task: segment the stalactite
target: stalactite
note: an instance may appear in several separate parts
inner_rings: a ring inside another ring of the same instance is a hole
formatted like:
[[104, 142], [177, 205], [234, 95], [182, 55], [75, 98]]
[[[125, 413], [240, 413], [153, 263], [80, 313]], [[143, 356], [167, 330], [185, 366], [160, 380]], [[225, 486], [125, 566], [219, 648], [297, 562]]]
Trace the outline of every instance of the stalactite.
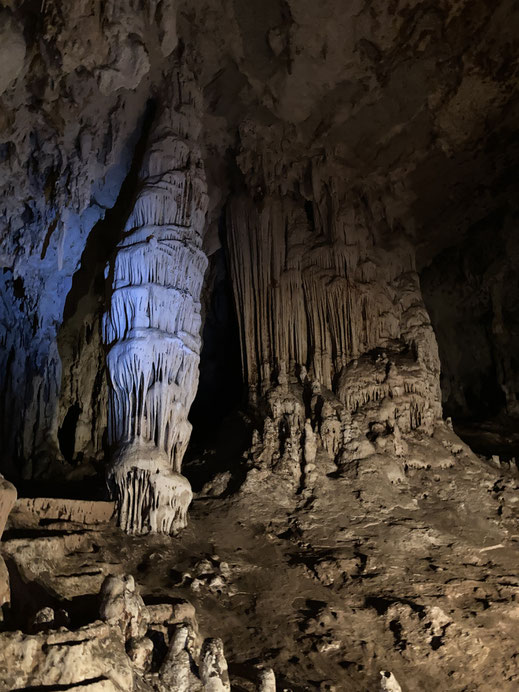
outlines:
[[[373, 423], [380, 421], [384, 428], [406, 434], [417, 429], [430, 435], [441, 413], [439, 385], [439, 360], [433, 332], [422, 301], [412, 253], [403, 234], [395, 234], [388, 240], [380, 240], [377, 222], [364, 202], [360, 204], [352, 190], [339, 199], [332, 182], [324, 186], [316, 175], [313, 180], [315, 225], [309, 222], [303, 206], [273, 190], [258, 204], [246, 196], [235, 198], [229, 206], [228, 218], [230, 258], [241, 337], [243, 372], [252, 405], [266, 404], [268, 416], [251, 454], [255, 460], [275, 468], [291, 467], [296, 478], [308, 441], [317, 440], [330, 459], [343, 460], [351, 454], [356, 436], [365, 441]], [[310, 419], [304, 402], [312, 399]], [[364, 452], [374, 448], [361, 442]]]
[[199, 299], [207, 260], [201, 248], [207, 202], [205, 177], [200, 152], [196, 142], [199, 131], [199, 97], [190, 78], [180, 70], [177, 90], [158, 118], [141, 170], [141, 187], [113, 261], [107, 271], [112, 291], [110, 308], [104, 318], [104, 340], [108, 347], [107, 362], [110, 385], [108, 439], [115, 449], [108, 477], [117, 499], [120, 526], [129, 533], [172, 533], [185, 526], [192, 493], [188, 482], [179, 472], [191, 430], [187, 417], [197, 389], [201, 323]]

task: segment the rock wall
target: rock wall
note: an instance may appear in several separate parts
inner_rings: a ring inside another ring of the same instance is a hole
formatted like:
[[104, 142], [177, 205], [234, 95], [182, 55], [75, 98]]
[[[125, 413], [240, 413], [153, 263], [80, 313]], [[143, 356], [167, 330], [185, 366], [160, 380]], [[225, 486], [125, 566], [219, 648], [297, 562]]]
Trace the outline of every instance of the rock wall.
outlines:
[[146, 121], [147, 103], [159, 78], [176, 62], [172, 55], [176, 45], [175, 8], [172, 2], [151, 3], [144, 9], [131, 2], [101, 4], [87, 0], [67, 5], [49, 0], [41, 8], [10, 6], [1, 8], [1, 61], [4, 66], [0, 88], [0, 220], [0, 257], [3, 270], [0, 279], [1, 466], [12, 478], [29, 478], [45, 473], [68, 475], [73, 469], [62, 462], [84, 463], [88, 474], [95, 470], [86, 463], [102, 459], [106, 442], [106, 391], [100, 321], [104, 300], [104, 268], [121, 232], [125, 208], [133, 194], [131, 168]]

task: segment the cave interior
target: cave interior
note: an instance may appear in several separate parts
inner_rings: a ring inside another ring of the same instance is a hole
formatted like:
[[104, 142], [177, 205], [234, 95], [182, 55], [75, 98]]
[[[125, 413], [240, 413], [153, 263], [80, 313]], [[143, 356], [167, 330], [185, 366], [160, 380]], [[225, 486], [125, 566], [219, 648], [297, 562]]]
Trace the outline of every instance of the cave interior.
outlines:
[[369, 1], [250, 0], [44, 1], [0, 1], [0, 690], [273, 692], [277, 690], [511, 692], [519, 689], [517, 630], [519, 611], [519, 193], [519, 8], [513, 0]]

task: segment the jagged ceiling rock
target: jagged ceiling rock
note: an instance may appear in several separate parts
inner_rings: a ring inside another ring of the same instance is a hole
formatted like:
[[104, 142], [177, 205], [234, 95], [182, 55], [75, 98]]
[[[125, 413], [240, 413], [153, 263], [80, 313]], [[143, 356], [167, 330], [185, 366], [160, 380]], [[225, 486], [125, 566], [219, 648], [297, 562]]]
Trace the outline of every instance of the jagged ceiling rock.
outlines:
[[[453, 230], [460, 232], [457, 200], [479, 198], [473, 208], [463, 210], [472, 220], [492, 206], [492, 194], [501, 187], [503, 173], [517, 161], [517, 141], [510, 150], [510, 138], [517, 116], [517, 62], [513, 51], [519, 20], [517, 9], [512, 2], [502, 2], [496, 7], [484, 2], [443, 2], [434, 7], [422, 2], [332, 2], [316, 3], [305, 2], [227, 3], [220, 10], [211, 2], [202, 3], [196, 13], [180, 12], [179, 26], [190, 39], [189, 49], [198, 52], [201, 84], [206, 88], [212, 130], [233, 131], [239, 123], [251, 122], [268, 149], [272, 131], [276, 130], [285, 158], [299, 159], [331, 152], [335, 161], [344, 167], [344, 174], [357, 180], [380, 175], [396, 181], [412, 202], [409, 216], [424, 247], [419, 262], [427, 262], [440, 243], [448, 243]], [[240, 138], [235, 145], [250, 151], [249, 143]]]

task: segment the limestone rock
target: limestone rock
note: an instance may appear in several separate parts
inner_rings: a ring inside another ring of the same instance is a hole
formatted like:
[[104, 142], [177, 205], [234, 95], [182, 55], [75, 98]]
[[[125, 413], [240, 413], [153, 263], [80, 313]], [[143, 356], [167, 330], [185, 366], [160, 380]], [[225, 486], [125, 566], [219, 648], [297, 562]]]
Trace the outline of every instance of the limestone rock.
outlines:
[[380, 688], [381, 692], [402, 692], [402, 689], [395, 677], [394, 674], [388, 671], [383, 671], [380, 673], [381, 677], [381, 686]]
[[159, 676], [162, 683], [166, 689], [173, 689], [182, 692], [187, 692], [205, 689], [195, 675], [193, 671], [195, 667], [193, 656], [194, 653], [193, 646], [195, 639], [195, 634], [189, 625], [181, 624], [176, 627], [171, 637], [168, 650], [159, 672]]
[[99, 68], [97, 73], [99, 86], [100, 91], [105, 94], [109, 94], [121, 89], [135, 89], [150, 69], [150, 64], [148, 54], [144, 46], [139, 42], [128, 37], [122, 40], [117, 46], [117, 51], [113, 60], [109, 66]]
[[201, 247], [207, 203], [206, 186], [202, 160], [198, 145], [197, 96], [192, 77], [179, 67], [170, 104], [165, 102], [157, 121], [141, 171], [142, 184], [111, 267], [112, 294], [109, 312], [104, 317], [104, 339], [109, 349], [107, 358], [110, 386], [109, 413], [109, 435], [111, 444], [117, 447], [109, 477], [117, 500], [119, 525], [129, 533], [174, 533], [186, 525], [188, 507], [192, 498], [189, 484], [179, 473], [191, 429], [187, 416], [196, 392], [200, 346], [200, 294], [207, 261]]
[[0, 685], [5, 689], [14, 690], [34, 686], [70, 686], [101, 678], [105, 688], [128, 692], [133, 691], [133, 675], [129, 660], [125, 652], [122, 638], [105, 623], [97, 622], [72, 632], [67, 630], [49, 632], [45, 634], [27, 635], [20, 632], [5, 632], [1, 634], [2, 654], [0, 665]]
[[[374, 441], [383, 453], [401, 457], [407, 444], [401, 435], [432, 434], [441, 417], [438, 347], [420, 295], [419, 282], [406, 239], [395, 240], [390, 252], [379, 242], [379, 216], [365, 211], [347, 192], [332, 202], [320, 190], [326, 178], [326, 165], [312, 169], [313, 217], [306, 216], [301, 207], [284, 199], [276, 188], [275, 176], [271, 182], [272, 191], [257, 205], [249, 198], [234, 198], [228, 213], [235, 297], [241, 326], [244, 372], [251, 405], [266, 414], [260, 444], [250, 450], [254, 466], [265, 464], [298, 489], [306, 456], [311, 465], [306, 483], [315, 483], [314, 460], [323, 449], [331, 461], [340, 466], [343, 459], [360, 460], [375, 454]], [[268, 261], [272, 250], [275, 256], [287, 255], [284, 263]], [[332, 226], [325, 232], [323, 218]], [[333, 217], [326, 205], [333, 204]], [[265, 268], [255, 273], [253, 265]], [[265, 325], [261, 330], [254, 329], [255, 324]], [[244, 239], [242, 228], [249, 229]]]
[[153, 651], [153, 643], [148, 637], [142, 637], [138, 639], [133, 638], [129, 640], [126, 649], [129, 657], [134, 667], [140, 672], [147, 672], [151, 667]]
[[30, 528], [38, 526], [42, 521], [49, 525], [55, 522], [63, 527], [67, 524], [77, 524], [94, 527], [108, 523], [114, 514], [114, 502], [108, 502], [50, 498], [40, 498], [20, 498], [16, 501], [10, 516], [9, 523], [12, 528]]
[[30, 624], [31, 631], [35, 632], [42, 631], [46, 631], [53, 628], [54, 623], [55, 619], [55, 615], [54, 610], [50, 607], [46, 607], [37, 612]]
[[276, 692], [276, 681], [274, 671], [270, 668], [264, 668], [259, 671], [259, 679], [258, 692]]
[[2, 72], [0, 78], [0, 95], [7, 89], [18, 76], [23, 68], [26, 51], [26, 45], [22, 30], [8, 9], [0, 9], [0, 62], [2, 65]]
[[200, 677], [204, 686], [204, 690], [208, 692], [225, 692], [230, 691], [230, 687], [227, 663], [224, 654], [222, 641], [219, 639], [206, 639], [203, 644], [200, 656]]
[[101, 598], [100, 613], [101, 619], [112, 625], [117, 625], [126, 641], [133, 639], [140, 640], [146, 633], [149, 621], [149, 616], [143, 601], [137, 590], [133, 576], [110, 576], [105, 579], [101, 589]]
[[196, 620], [195, 609], [193, 605], [187, 601], [180, 600], [174, 604], [165, 603], [154, 605], [150, 605], [146, 606], [149, 617], [150, 623], [161, 624], [175, 624], [188, 623], [196, 629]]
[[11, 601], [10, 591], [9, 574], [4, 558], [0, 554], [0, 608]]
[[0, 539], [2, 535], [10, 513], [17, 499], [17, 492], [15, 486], [8, 481], [2, 476], [0, 474]]

